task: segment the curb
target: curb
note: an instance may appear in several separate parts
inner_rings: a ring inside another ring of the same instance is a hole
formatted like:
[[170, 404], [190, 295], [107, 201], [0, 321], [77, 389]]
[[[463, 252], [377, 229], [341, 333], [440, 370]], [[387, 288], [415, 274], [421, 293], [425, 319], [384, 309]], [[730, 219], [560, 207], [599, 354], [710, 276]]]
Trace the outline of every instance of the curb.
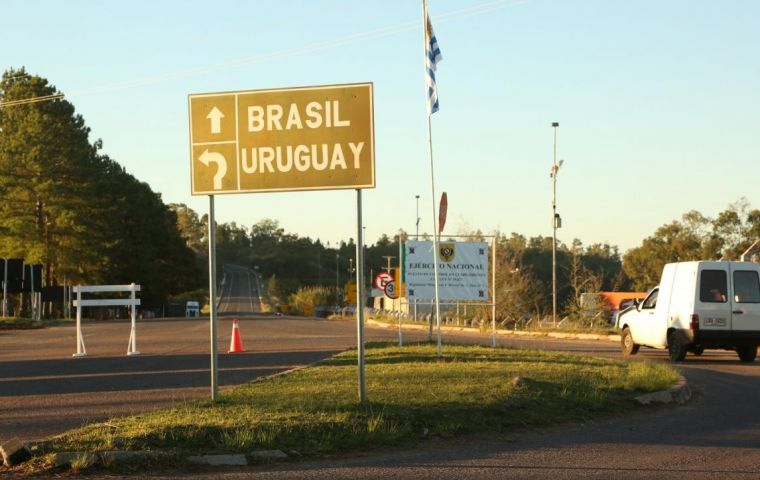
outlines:
[[[156, 451], [109, 451], [99, 452], [76, 451], [72, 452], [60, 452], [53, 455], [53, 465], [57, 468], [69, 466], [74, 462], [80, 462], [81, 467], [88, 467], [98, 465], [105, 465], [122, 464], [137, 460], [148, 461], [157, 461], [174, 456], [170, 452]], [[189, 464], [208, 466], [236, 466], [259, 465], [263, 463], [270, 463], [288, 461], [293, 456], [299, 456], [298, 452], [293, 452], [289, 455], [281, 450], [257, 450], [244, 454], [213, 454], [189, 456], [184, 458], [184, 463]]]
[[[615, 342], [619, 342], [621, 339], [620, 335], [614, 334], [594, 334], [572, 333], [547, 332], [515, 331], [511, 330], [497, 329], [496, 331], [497, 335], [510, 336], [521, 336], [546, 337], [560, 339], [597, 340], [602, 340]], [[479, 328], [460, 326], [448, 326], [442, 325], [440, 330], [448, 332], [482, 332]], [[365, 322], [374, 326], [392, 329], [397, 329], [399, 325], [378, 321], [373, 319], [367, 318]], [[408, 324], [402, 324], [402, 329], [423, 330], [428, 330], [428, 325]]]
[[692, 391], [686, 380], [683, 376], [679, 376], [678, 380], [674, 386], [666, 390], [646, 394], [635, 397], [635, 400], [641, 405], [649, 405], [655, 403], [660, 403], [664, 404], [675, 403], [682, 405], [689, 401], [692, 395]]

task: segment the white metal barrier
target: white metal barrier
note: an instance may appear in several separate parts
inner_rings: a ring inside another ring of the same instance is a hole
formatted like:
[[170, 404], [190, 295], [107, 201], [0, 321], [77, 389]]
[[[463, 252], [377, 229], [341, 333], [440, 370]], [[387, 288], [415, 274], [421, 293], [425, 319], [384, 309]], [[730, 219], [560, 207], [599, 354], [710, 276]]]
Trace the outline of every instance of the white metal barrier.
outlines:
[[[84, 343], [81, 325], [82, 307], [89, 306], [131, 306], [131, 331], [127, 351], [127, 355], [139, 355], [140, 353], [136, 348], [136, 306], [140, 305], [140, 299], [136, 298], [136, 292], [140, 291], [140, 285], [132, 284], [126, 285], [75, 286], [76, 299], [73, 303], [76, 308], [77, 351], [72, 357], [83, 357], [87, 355]], [[95, 293], [98, 292], [130, 292], [130, 298], [116, 299], [82, 299], [82, 293]]]

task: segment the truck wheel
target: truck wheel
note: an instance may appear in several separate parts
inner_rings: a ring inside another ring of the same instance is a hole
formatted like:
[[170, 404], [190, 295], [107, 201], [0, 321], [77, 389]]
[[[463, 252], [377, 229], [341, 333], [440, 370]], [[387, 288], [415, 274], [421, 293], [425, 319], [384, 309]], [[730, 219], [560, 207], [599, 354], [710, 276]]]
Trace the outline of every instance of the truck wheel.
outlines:
[[623, 329], [621, 336], [621, 348], [623, 355], [627, 356], [634, 355], [637, 353], [640, 347], [639, 345], [634, 343], [629, 327]]
[[750, 346], [745, 346], [737, 347], [736, 350], [741, 362], [754, 362], [757, 355], [757, 346], [752, 345]]
[[669, 356], [671, 361], [675, 362], [679, 362], [684, 360], [686, 356], [687, 351], [686, 347], [679, 334], [675, 330], [668, 335], [668, 350]]

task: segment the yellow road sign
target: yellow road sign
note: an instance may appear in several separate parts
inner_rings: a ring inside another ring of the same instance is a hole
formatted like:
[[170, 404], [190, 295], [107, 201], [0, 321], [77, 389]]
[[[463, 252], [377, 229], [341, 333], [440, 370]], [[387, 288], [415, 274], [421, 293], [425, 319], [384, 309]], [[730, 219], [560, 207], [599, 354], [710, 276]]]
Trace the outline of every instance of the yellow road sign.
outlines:
[[276, 191], [375, 188], [373, 102], [373, 84], [365, 83], [312, 87], [189, 95], [191, 170], [191, 194], [196, 195]]
[[357, 283], [347, 283], [346, 286], [346, 301], [351, 304], [356, 303], [357, 299]]

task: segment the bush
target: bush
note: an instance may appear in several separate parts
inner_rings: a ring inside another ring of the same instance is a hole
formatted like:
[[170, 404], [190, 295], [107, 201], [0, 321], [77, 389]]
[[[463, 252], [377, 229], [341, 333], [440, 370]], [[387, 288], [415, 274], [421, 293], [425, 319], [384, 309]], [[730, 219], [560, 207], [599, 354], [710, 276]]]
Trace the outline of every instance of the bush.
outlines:
[[290, 295], [288, 302], [292, 313], [309, 316], [314, 315], [318, 307], [324, 307], [341, 306], [343, 298], [343, 291], [335, 288], [316, 286], [318, 287], [302, 287], [295, 293]]

